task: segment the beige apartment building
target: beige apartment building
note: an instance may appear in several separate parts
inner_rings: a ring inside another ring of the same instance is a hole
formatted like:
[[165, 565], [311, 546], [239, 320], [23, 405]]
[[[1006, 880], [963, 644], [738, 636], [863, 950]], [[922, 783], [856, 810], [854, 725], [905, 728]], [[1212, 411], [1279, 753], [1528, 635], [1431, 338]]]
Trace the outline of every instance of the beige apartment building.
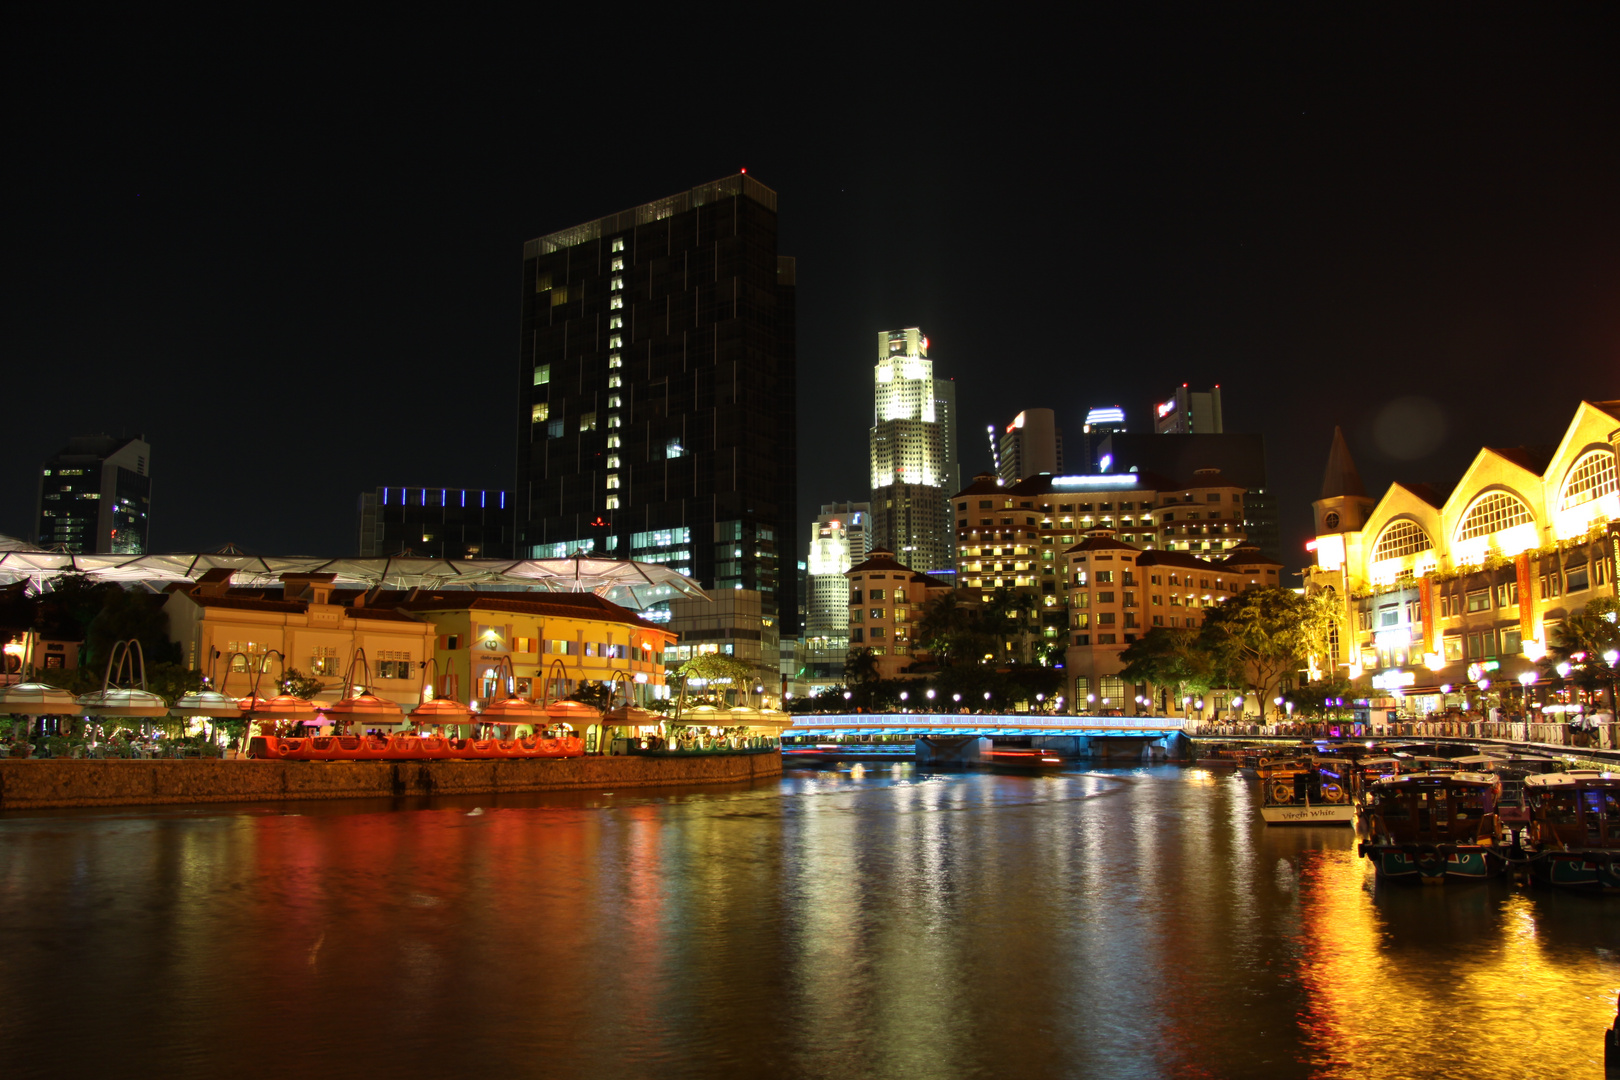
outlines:
[[[1208, 561], [1183, 552], [1151, 550], [1121, 541], [1113, 529], [1096, 529], [1062, 553], [1064, 573], [1068, 580], [1069, 641], [1065, 664], [1074, 711], [1119, 710], [1126, 715], [1176, 711], [1170, 688], [1127, 684], [1120, 675], [1122, 651], [1154, 628], [1199, 628], [1207, 610], [1250, 588], [1279, 585], [1282, 566], [1251, 547], [1241, 547], [1221, 561]], [[1216, 697], [1222, 708], [1230, 694]]]
[[851, 649], [869, 649], [876, 662], [879, 678], [890, 679], [900, 676], [912, 662], [915, 642], [914, 626], [928, 600], [952, 592], [952, 587], [947, 583], [911, 569], [897, 561], [893, 552], [879, 548], [845, 574], [849, 582], [849, 637]]

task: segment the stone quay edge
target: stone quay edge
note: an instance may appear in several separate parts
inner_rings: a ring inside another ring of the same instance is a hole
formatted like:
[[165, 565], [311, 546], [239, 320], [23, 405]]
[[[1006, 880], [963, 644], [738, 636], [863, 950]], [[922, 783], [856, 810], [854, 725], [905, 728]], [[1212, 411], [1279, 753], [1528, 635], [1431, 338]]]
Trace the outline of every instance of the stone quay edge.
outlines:
[[293, 762], [248, 760], [188, 760], [110, 761], [69, 759], [0, 760], [0, 810], [421, 796], [738, 783], [781, 774], [782, 756], [774, 752], [655, 757], [620, 756], [508, 761]]

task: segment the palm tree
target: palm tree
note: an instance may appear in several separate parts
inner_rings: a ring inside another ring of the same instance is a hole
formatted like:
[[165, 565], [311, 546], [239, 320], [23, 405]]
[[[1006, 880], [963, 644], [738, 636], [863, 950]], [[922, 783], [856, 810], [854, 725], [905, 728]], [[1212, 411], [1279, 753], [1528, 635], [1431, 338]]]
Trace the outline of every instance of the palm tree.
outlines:
[[957, 592], [952, 592], [936, 597], [925, 604], [915, 625], [915, 643], [944, 668], [965, 661], [974, 662], [982, 655], [984, 642], [975, 610], [962, 603]]
[[1610, 597], [1600, 597], [1589, 602], [1585, 607], [1569, 616], [1549, 634], [1547, 653], [1539, 665], [1545, 678], [1564, 678], [1557, 670], [1565, 664], [1571, 681], [1588, 694], [1599, 693], [1606, 687], [1610, 692], [1610, 708], [1614, 707], [1616, 668], [1605, 661], [1605, 654], [1620, 651], [1620, 626], [1616, 620], [1620, 615], [1620, 601]]

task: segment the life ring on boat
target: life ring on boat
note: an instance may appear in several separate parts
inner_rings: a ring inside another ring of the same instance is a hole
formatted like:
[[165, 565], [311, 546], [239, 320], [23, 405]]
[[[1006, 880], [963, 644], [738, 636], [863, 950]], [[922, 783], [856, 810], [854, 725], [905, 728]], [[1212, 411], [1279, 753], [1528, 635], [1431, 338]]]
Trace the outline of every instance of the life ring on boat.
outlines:
[[1291, 784], [1278, 781], [1273, 786], [1271, 792], [1273, 801], [1277, 803], [1290, 803], [1294, 801], [1294, 790]]
[[1345, 801], [1345, 793], [1341, 786], [1335, 783], [1325, 783], [1321, 785], [1321, 792], [1324, 800], [1331, 803], [1338, 803]]

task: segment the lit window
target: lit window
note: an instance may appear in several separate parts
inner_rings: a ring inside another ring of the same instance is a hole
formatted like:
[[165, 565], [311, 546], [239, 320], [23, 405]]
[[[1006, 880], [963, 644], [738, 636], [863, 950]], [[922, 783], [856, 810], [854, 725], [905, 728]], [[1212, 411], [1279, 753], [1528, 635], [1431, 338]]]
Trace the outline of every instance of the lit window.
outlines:
[[610, 302], [610, 310], [621, 310], [624, 306], [624, 298], [621, 296], [614, 296]]
[[609, 355], [608, 362], [609, 369], [616, 369], [622, 367], [622, 355], [615, 353]]
[[1524, 524], [1533, 523], [1534, 519], [1526, 505], [1510, 493], [1492, 492], [1478, 499], [1467, 512], [1457, 530], [1457, 540], [1463, 541], [1489, 535]]
[[543, 364], [535, 367], [533, 375], [533, 385], [545, 385], [549, 383], [550, 379], [550, 364]]
[[609, 435], [607, 441], [607, 446], [610, 448], [619, 448], [621, 444], [619, 435]]
[[606, 463], [608, 468], [615, 469], [620, 467], [620, 459], [618, 455], [609, 455]]
[[609, 473], [606, 478], [606, 489], [617, 489], [619, 486], [619, 477], [617, 473]]
[[596, 430], [596, 412], [581, 414], [579, 430], [582, 432]]
[[624, 289], [624, 282], [622, 277], [615, 277], [611, 279], [610, 286], [610, 291], [618, 291]]
[[618, 375], [611, 375], [608, 381], [609, 388], [619, 388], [622, 384], [622, 378]]
[[669, 439], [666, 445], [666, 457], [671, 459], [682, 457], [685, 452], [681, 444], [679, 439]]
[[619, 508], [619, 497], [615, 495], [610, 495], [606, 497], [606, 508], [611, 510]]
[[618, 408], [622, 407], [622, 400], [620, 395], [614, 394], [616, 395], [610, 395], [608, 405], [611, 408]]
[[625, 263], [624, 259], [621, 257], [612, 259], [611, 269], [614, 271], [623, 271]]
[[622, 347], [622, 336], [615, 334], [610, 337], [609, 346], [612, 349], [618, 349]]
[[622, 426], [621, 417], [615, 414], [610, 414], [607, 427], [612, 428], [618, 428]]
[[621, 252], [625, 250], [625, 242], [623, 238], [613, 240], [611, 247], [611, 252], [616, 253]]
[[531, 413], [531, 422], [542, 422], [549, 419], [549, 403], [537, 403], [532, 406]]

